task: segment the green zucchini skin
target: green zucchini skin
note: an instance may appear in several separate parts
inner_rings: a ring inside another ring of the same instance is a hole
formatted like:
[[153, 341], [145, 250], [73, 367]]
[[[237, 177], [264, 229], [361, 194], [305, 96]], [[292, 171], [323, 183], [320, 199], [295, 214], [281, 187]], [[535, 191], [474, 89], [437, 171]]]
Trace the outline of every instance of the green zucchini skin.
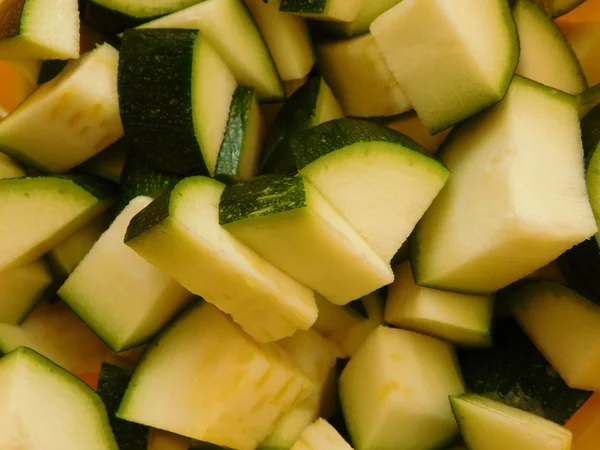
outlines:
[[544, 357], [514, 320], [508, 319], [497, 323], [494, 332], [494, 347], [483, 350], [464, 350], [459, 353], [459, 360], [466, 385], [470, 391], [481, 395], [485, 395], [509, 405], [535, 414], [562, 425], [584, 404], [593, 393], [570, 388], [551, 367]]
[[146, 450], [148, 445], [148, 438], [149, 428], [145, 426], [117, 418], [116, 413], [130, 381], [132, 374], [127, 370], [111, 364], [103, 363], [101, 368], [97, 391], [98, 394], [104, 403], [106, 408], [111, 426], [120, 449], [127, 450]]
[[7, 0], [0, 4], [0, 40], [17, 36], [21, 33], [21, 17], [27, 0]]
[[143, 151], [148, 160], [157, 168], [184, 175], [208, 173], [195, 133], [192, 111], [192, 84], [191, 80], [195, 42], [199, 34], [198, 30], [168, 29], [135, 29], [124, 32], [119, 62], [118, 85], [120, 110], [123, 124], [127, 138], [134, 148]]
[[138, 17], [130, 16], [119, 11], [111, 9], [97, 3], [92, 0], [87, 0], [84, 13], [85, 20], [100, 30], [110, 34], [117, 34], [121, 33], [127, 29], [135, 27], [144, 23], [155, 19], [162, 16]]
[[280, 11], [292, 12], [311, 13], [316, 14], [323, 13], [327, 6], [327, 0], [281, 0]]
[[169, 217], [170, 215], [170, 206], [171, 196], [173, 188], [170, 188], [164, 192], [132, 219], [128, 227], [123, 241], [126, 243], [147, 231]]

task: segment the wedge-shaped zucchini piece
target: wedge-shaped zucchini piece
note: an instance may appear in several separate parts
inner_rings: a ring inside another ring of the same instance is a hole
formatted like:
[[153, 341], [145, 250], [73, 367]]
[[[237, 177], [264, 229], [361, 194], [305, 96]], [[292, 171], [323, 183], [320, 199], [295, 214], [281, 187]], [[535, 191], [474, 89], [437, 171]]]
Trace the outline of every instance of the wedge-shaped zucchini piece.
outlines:
[[388, 295], [386, 303], [385, 318], [386, 322], [402, 328], [406, 328], [466, 346], [483, 347], [491, 345], [490, 329], [493, 312], [493, 296], [478, 296], [438, 290], [415, 285], [410, 262], [406, 261], [395, 269], [395, 281], [388, 289]]
[[360, 0], [360, 3], [358, 15], [350, 22], [335, 22], [333, 21], [323, 22], [323, 27], [326, 32], [334, 36], [345, 37], [350, 37], [368, 33], [371, 23], [378, 17], [386, 11], [398, 4], [402, 0]]
[[261, 166], [261, 173], [286, 172], [295, 171], [295, 162], [293, 153], [289, 147], [285, 144], [285, 140], [297, 131], [315, 126], [325, 122], [343, 117], [344, 113], [338, 101], [327, 84], [321, 76], [311, 78], [294, 92], [281, 108], [270, 128], [265, 143]]
[[114, 182], [120, 183], [126, 157], [130, 147], [121, 139], [108, 147], [104, 150], [84, 163], [80, 168], [86, 173], [88, 173], [102, 177]]
[[[123, 130], [119, 114], [117, 83], [118, 52], [107, 43], [79, 59], [69, 62], [66, 68], [53, 80], [41, 86], [12, 113], [0, 122], [0, 148], [16, 158], [44, 171], [53, 172], [64, 172], [78, 165], [96, 154], [123, 136]], [[35, 123], [35, 132], [32, 132], [31, 123]]]
[[515, 72], [530, 79], [573, 95], [581, 94], [587, 87], [586, 79], [580, 64], [573, 50], [559, 29], [550, 17], [532, 0], [517, 0], [513, 8], [513, 15], [518, 31], [520, 47], [519, 64]]
[[123, 240], [129, 221], [152, 201], [150, 197], [136, 197], [120, 214], [95, 244], [58, 291], [58, 295], [116, 352], [137, 346], [146, 342], [177, 314], [192, 298], [191, 294], [170, 277], [152, 265], [124, 244]]
[[516, 77], [504, 101], [457, 128], [445, 143], [441, 159], [453, 173], [449, 183], [418, 225], [412, 250], [413, 269], [417, 284], [450, 290], [480, 294], [491, 293], [520, 279], [557, 258], [563, 252], [593, 235], [596, 229], [583, 178], [583, 157], [575, 98], [521, 77]]
[[[204, 35], [233, 73], [239, 84], [255, 88], [261, 101], [275, 101], [285, 98], [283, 86], [268, 48], [259, 30], [243, 0], [204, 0], [196, 5], [178, 12], [144, 24], [142, 28], [182, 28], [199, 30]], [[211, 74], [211, 78], [214, 87], [215, 77]]]
[[269, 49], [281, 79], [285, 81], [301, 79], [307, 76], [315, 62], [315, 57], [308, 27], [304, 19], [296, 16], [279, 11], [281, 0], [271, 0], [267, 2], [263, 0], [245, 0]]
[[220, 182], [204, 177], [190, 177], [180, 182], [171, 190], [166, 192], [133, 218], [128, 228], [125, 240], [128, 245], [154, 265], [168, 273], [190, 291], [202, 297], [232, 316], [243, 329], [260, 342], [274, 341], [292, 335], [297, 329], [309, 329], [316, 319], [317, 311], [312, 291], [291, 278], [246, 247], [219, 225], [219, 202], [225, 186]]
[[[600, 223], [600, 132], [600, 106], [596, 106], [581, 120], [581, 134], [586, 166], [586, 184], [592, 209], [597, 223]], [[595, 235], [597, 243], [600, 243], [600, 232]]]
[[[412, 140], [401, 134], [365, 121], [353, 119], [338, 119], [295, 134], [288, 142], [294, 153], [299, 172], [320, 191], [331, 204], [366, 241], [385, 262], [389, 262], [410, 234], [421, 217], [444, 186], [449, 176], [449, 171], [438, 161], [422, 153], [423, 149]], [[406, 195], [407, 191], [418, 192], [418, 195]]]
[[563, 285], [552, 282], [540, 282], [525, 286], [514, 295], [514, 313], [518, 322], [554, 368], [568, 384], [572, 388], [594, 391], [600, 390], [600, 381], [597, 376], [600, 366], [600, 342], [595, 338], [600, 322], [600, 306], [590, 301]]
[[345, 304], [393, 282], [393, 274], [391, 269], [364, 240], [324, 198], [316, 188], [299, 175], [274, 175], [261, 177], [249, 182], [232, 185], [225, 189], [220, 204], [220, 224], [242, 242], [280, 269], [336, 304]]
[[36, 87], [36, 78], [40, 68], [40, 63], [35, 60], [2, 60], [0, 63], [0, 76], [2, 79], [2, 84], [0, 87], [0, 120], [5, 117], [27, 98]]
[[9, 156], [3, 153], [0, 153], [0, 179], [17, 178], [26, 176], [26, 171], [16, 160]]
[[378, 121], [378, 123], [406, 135], [424, 147], [428, 154], [435, 154], [443, 142], [451, 131], [451, 128], [433, 135], [428, 132], [420, 118], [414, 111], [411, 111], [395, 117], [387, 118]]
[[590, 88], [585, 91], [577, 97], [579, 114], [582, 119], [597, 105], [600, 104], [600, 83]]
[[363, 0], [281, 0], [280, 10], [286, 12], [316, 20], [348, 22], [357, 19]]
[[339, 381], [340, 397], [344, 415], [354, 446], [362, 450], [399, 450], [419, 448], [442, 448], [453, 441], [458, 431], [448, 400], [448, 395], [460, 395], [465, 391], [451, 344], [406, 330], [393, 329], [382, 326], [375, 330], [346, 366]]
[[119, 450], [111, 430], [105, 408], [97, 394], [71, 374], [32, 350], [22, 346], [0, 360], [0, 373], [2, 396], [0, 407], [2, 419], [0, 423], [0, 447], [8, 449], [25, 448], [33, 450], [79, 450], [83, 449], [96, 450]]
[[134, 374], [118, 413], [118, 417], [214, 444], [242, 450], [253, 450], [271, 431], [279, 418], [297, 402], [303, 401], [312, 389], [311, 383], [303, 372], [286, 360], [283, 354], [272, 346], [259, 344], [246, 334], [224, 314], [207, 302], [193, 307], [164, 333], [147, 352]]
[[79, 23], [78, 4], [77, 0], [56, 0], [52, 2], [41, 0], [5, 0], [0, 5], [0, 59], [36, 59], [40, 60], [51, 59], [70, 59], [79, 57]]
[[318, 420], [305, 429], [300, 438], [291, 448], [291, 450], [352, 450], [352, 448], [332, 426], [328, 422], [323, 419], [318, 419]]
[[370, 28], [378, 47], [403, 90], [430, 132], [435, 133], [451, 126], [501, 100], [506, 93], [518, 61], [519, 46], [515, 27], [507, 0], [482, 0], [475, 3], [470, 0], [404, 0], [375, 20]]
[[229, 111], [229, 116], [224, 136], [219, 150], [214, 173], [215, 177], [225, 182], [241, 181], [248, 180], [256, 176], [263, 147], [264, 131], [264, 125], [254, 89], [243, 86], [238, 86], [233, 95]]
[[345, 113], [349, 116], [357, 117], [388, 116], [399, 114], [412, 109], [411, 104], [393, 75], [376, 45], [372, 35], [369, 33], [355, 38], [322, 43], [317, 48], [319, 64], [325, 79], [339, 100]]
[[108, 186], [101, 180], [85, 176], [78, 176], [73, 178], [53, 177], [39, 177], [8, 179], [0, 180], [0, 202], [2, 206], [0, 213], [0, 270], [17, 267], [36, 260], [61, 242], [72, 233], [110, 206], [113, 192], [112, 186]]
[[487, 398], [472, 394], [466, 394], [458, 397], [450, 396], [450, 402], [459, 425], [462, 436], [470, 450], [502, 450], [510, 448], [524, 450], [571, 450], [572, 434], [569, 430], [547, 420], [530, 413], [506, 405]]
[[181, 174], [214, 174], [220, 147], [224, 135], [233, 94], [237, 86], [234, 77], [207, 39], [196, 30], [134, 29], [124, 33], [120, 54], [118, 84], [120, 109], [124, 127], [129, 142], [157, 167]]

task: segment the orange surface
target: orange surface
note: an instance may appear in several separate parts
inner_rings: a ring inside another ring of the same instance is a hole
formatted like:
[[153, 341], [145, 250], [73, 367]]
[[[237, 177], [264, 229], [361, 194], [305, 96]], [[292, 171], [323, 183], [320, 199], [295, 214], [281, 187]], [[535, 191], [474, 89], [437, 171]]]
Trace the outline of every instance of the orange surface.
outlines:
[[0, 119], [4, 118], [9, 113], [13, 110], [32, 92], [35, 86], [23, 72], [8, 61], [0, 61]]
[[558, 20], [561, 21], [567, 21], [574, 22], [579, 21], [600, 20], [600, 0], [587, 0], [579, 6], [574, 9], [565, 15], [560, 17]]
[[572, 450], [600, 450], [600, 393], [595, 393], [575, 414], [565, 426], [573, 432], [573, 443]]

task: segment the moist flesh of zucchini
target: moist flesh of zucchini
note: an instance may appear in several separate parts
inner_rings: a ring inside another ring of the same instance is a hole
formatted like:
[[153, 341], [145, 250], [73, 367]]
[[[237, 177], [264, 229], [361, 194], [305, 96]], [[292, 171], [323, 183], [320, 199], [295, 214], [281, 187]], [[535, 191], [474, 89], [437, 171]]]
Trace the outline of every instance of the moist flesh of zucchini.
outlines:
[[239, 183], [226, 188], [220, 202], [220, 225], [271, 263], [305, 285], [316, 291], [334, 304], [346, 304], [392, 282], [393, 276], [391, 269], [309, 182], [298, 175], [274, 175], [259, 178], [247, 183]]
[[225, 186], [220, 182], [204, 177], [190, 177], [180, 182], [170, 191], [164, 193], [140, 213], [132, 219], [125, 238], [126, 244], [157, 267], [170, 274], [187, 289], [214, 304], [227, 313], [253, 337], [261, 342], [271, 342], [291, 335], [298, 329], [308, 329], [315, 321], [317, 313], [313, 292], [276, 268], [237, 240], [219, 225], [219, 202]]
[[[29, 97], [8, 117], [0, 122], [0, 148], [7, 153], [30, 165], [47, 172], [65, 172], [93, 156], [123, 136], [123, 130], [119, 113], [117, 82], [118, 52], [108, 44], [103, 44], [93, 51], [85, 55], [81, 59], [69, 62], [66, 68], [56, 78], [40, 87]], [[35, 132], [31, 131], [31, 123], [35, 123]]]
[[445, 129], [465, 119], [502, 99], [508, 88], [518, 61], [519, 47], [515, 26], [506, 0], [483, 0], [475, 2], [468, 0], [404, 0], [377, 18], [370, 28], [378, 47], [411, 103], [432, 134]]
[[[586, 165], [586, 181], [589, 198], [594, 215], [597, 223], [600, 223], [600, 151], [597, 149], [600, 148], [600, 106], [596, 106], [581, 120], [581, 134]], [[600, 244], [600, 233], [596, 233], [596, 239]]]
[[253, 450], [269, 433], [280, 416], [295, 403], [303, 401], [311, 391], [312, 386], [305, 374], [271, 346], [259, 344], [247, 335], [224, 314], [208, 303], [202, 303], [191, 308], [162, 335], [148, 351], [136, 370], [117, 415], [126, 420], [144, 424], [207, 442], [242, 450]]
[[411, 104], [389, 68], [380, 52], [377, 48], [373, 36], [368, 33], [355, 38], [322, 43], [317, 46], [319, 65], [325, 79], [339, 100], [345, 113], [349, 116], [357, 117], [388, 116], [399, 114], [412, 109]]
[[503, 101], [454, 130], [442, 149], [441, 159], [453, 173], [449, 183], [419, 223], [411, 246], [413, 268], [417, 284], [449, 290], [480, 294], [491, 293], [520, 279], [554, 260], [563, 252], [593, 235], [597, 231], [582, 178], [583, 156], [575, 98], [563, 93], [517, 76]]
[[124, 126], [129, 142], [157, 167], [180, 174], [213, 174], [227, 121], [228, 113], [236, 83], [229, 70], [205, 37], [195, 30], [135, 29], [125, 32], [120, 54], [118, 83], [120, 108]]
[[70, 179], [58, 177], [39, 177], [8, 179], [0, 180], [0, 229], [0, 270], [17, 267], [36, 260], [61, 242], [72, 233], [109, 207], [112, 201], [113, 190], [101, 180], [90, 177], [82, 176]]
[[352, 448], [332, 426], [328, 422], [321, 418], [305, 429], [300, 438], [291, 448], [291, 450], [352, 450]]
[[[407, 238], [419, 220], [447, 181], [449, 174], [448, 170], [438, 161], [424, 154], [418, 144], [401, 134], [365, 121], [353, 119], [339, 119], [293, 134], [288, 143], [294, 154], [299, 172], [320, 191], [331, 204], [367, 242], [385, 262], [389, 262]], [[407, 191], [419, 192], [418, 196], [405, 195]]]
[[16, 160], [9, 156], [3, 153], [0, 153], [0, 179], [15, 178], [22, 177], [26, 175], [26, 171]]
[[280, 0], [272, 0], [268, 2], [261, 0], [245, 0], [269, 49], [281, 79], [285, 81], [301, 79], [307, 76], [315, 62], [315, 57], [308, 27], [304, 19], [296, 16], [279, 11]]
[[125, 232], [131, 219], [152, 201], [150, 197], [137, 197], [122, 211], [109, 228], [100, 238], [58, 291], [58, 295], [65, 300], [84, 322], [116, 352], [137, 346], [146, 342], [177, 314], [191, 299], [191, 294], [166, 274], [162, 272], [137, 254], [123, 243]]
[[418, 115], [414, 111], [410, 111], [401, 115], [394, 117], [380, 119], [378, 123], [406, 135], [424, 147], [429, 154], [435, 154], [443, 142], [451, 131], [451, 128], [433, 135], [428, 132]]
[[395, 281], [388, 289], [388, 295], [386, 303], [385, 318], [386, 322], [402, 328], [406, 328], [465, 346], [484, 347], [491, 345], [490, 329], [493, 311], [493, 296], [477, 296], [433, 289], [416, 285], [412, 273], [410, 262], [406, 261], [395, 269]]
[[22, 59], [67, 59], [79, 57], [79, 20], [77, 0], [56, 0], [49, 2], [42, 0], [5, 0], [0, 5], [0, 60], [15, 58]]
[[318, 20], [348, 22], [357, 19], [363, 0], [281, 0], [280, 10], [286, 12], [305, 17]]
[[21, 346], [0, 360], [0, 373], [2, 397], [4, 400], [0, 406], [2, 417], [0, 424], [0, 447], [7, 449], [20, 448], [58, 450], [118, 450], [108, 419], [105, 408], [97, 394], [74, 376], [34, 351]]
[[101, 152], [84, 163], [80, 168], [85, 172], [105, 178], [116, 183], [121, 183], [121, 176], [129, 148], [124, 139], [120, 139], [120, 140], [111, 145]]
[[517, 0], [513, 8], [513, 16], [516, 24], [519, 37], [520, 49], [519, 65], [517, 66], [516, 73], [543, 84], [573, 95], [581, 94], [587, 87], [586, 80], [580, 64], [573, 50], [559, 29], [549, 16], [532, 0]]
[[233, 95], [229, 111], [229, 116], [217, 159], [214, 174], [215, 178], [228, 182], [249, 180], [257, 174], [262, 149], [264, 130], [264, 124], [255, 93], [255, 89], [243, 86], [238, 86]]
[[[143, 28], [182, 28], [199, 30], [204, 35], [233, 73], [239, 84], [255, 88], [261, 101], [276, 101], [285, 98], [283, 86], [268, 48], [259, 30], [243, 0], [204, 0], [196, 5], [142, 25]], [[215, 80], [213, 75], [210, 80]]]
[[361, 0], [359, 10], [358, 16], [350, 22], [324, 22], [324, 28], [328, 34], [341, 37], [350, 37], [355, 36], [369, 32], [370, 25], [374, 20], [386, 11], [398, 4], [402, 0]]
[[562, 284], [544, 281], [527, 285], [515, 293], [512, 299], [515, 317], [521, 326], [555, 369], [571, 388], [595, 391], [600, 390], [600, 381], [597, 376], [600, 366], [600, 343], [593, 340], [600, 325], [600, 306], [586, 299]]
[[469, 448], [491, 450], [517, 449], [524, 450], [571, 450], [572, 433], [565, 428], [535, 415], [490, 399], [473, 394], [467, 394], [458, 397], [450, 396], [450, 402], [458, 423], [463, 438]]
[[[458, 431], [448, 400], [448, 395], [461, 395], [465, 390], [456, 364], [454, 352], [451, 345], [445, 342], [409, 331], [388, 328], [381, 326], [373, 332], [344, 369], [339, 381], [340, 395], [344, 416], [355, 447], [364, 450], [405, 450], [417, 448], [442, 448], [453, 441]], [[419, 401], [415, 404], [414, 396], [418, 396]]]
[[280, 110], [270, 128], [265, 143], [261, 166], [261, 173], [286, 172], [294, 171], [296, 167], [293, 153], [289, 147], [285, 144], [285, 140], [290, 137], [294, 132], [332, 120], [340, 118], [344, 116], [342, 109], [330, 88], [322, 77], [318, 76], [311, 78], [293, 93]]

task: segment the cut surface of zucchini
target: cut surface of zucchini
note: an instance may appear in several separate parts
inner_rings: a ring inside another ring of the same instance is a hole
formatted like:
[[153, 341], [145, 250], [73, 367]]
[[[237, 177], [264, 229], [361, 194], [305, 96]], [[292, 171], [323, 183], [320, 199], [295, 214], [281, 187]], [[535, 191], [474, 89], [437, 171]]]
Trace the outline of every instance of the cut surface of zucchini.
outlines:
[[368, 33], [371, 23], [378, 17], [386, 11], [398, 4], [402, 0], [361, 0], [358, 15], [351, 22], [324, 22], [324, 28], [328, 34], [341, 37], [351, 37], [363, 34]]
[[300, 438], [293, 446], [290, 450], [352, 450], [352, 448], [335, 429], [325, 419], [318, 419], [318, 420], [305, 429]]
[[378, 123], [406, 135], [424, 147], [429, 154], [435, 154], [451, 131], [451, 128], [433, 135], [429, 133], [422, 121], [414, 111], [410, 111], [401, 115], [395, 117], [385, 118]]

